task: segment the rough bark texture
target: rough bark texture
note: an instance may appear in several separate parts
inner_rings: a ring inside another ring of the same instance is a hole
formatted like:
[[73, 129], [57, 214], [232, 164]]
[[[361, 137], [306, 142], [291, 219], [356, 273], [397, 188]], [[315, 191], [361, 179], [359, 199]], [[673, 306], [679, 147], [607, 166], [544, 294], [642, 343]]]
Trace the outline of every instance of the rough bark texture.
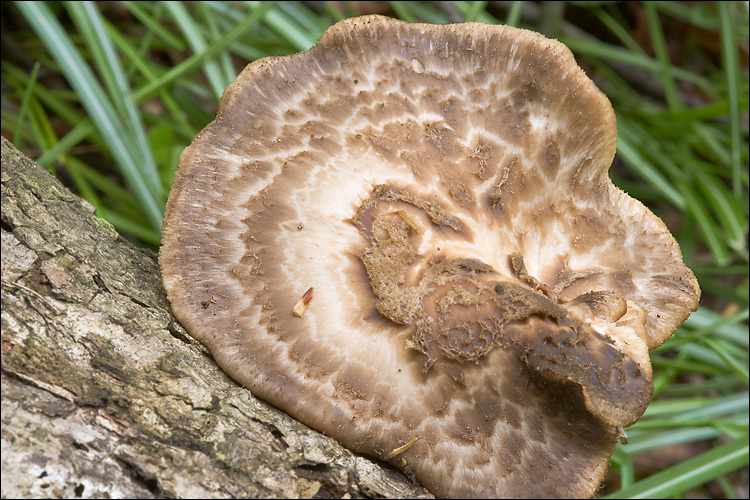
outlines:
[[71, 193], [43, 169], [18, 152], [3, 137], [2, 141], [2, 497], [207, 497], [429, 497], [424, 490], [393, 469], [353, 453], [252, 396], [223, 373], [203, 346], [193, 340], [173, 318], [162, 286], [155, 253], [131, 246], [84, 201]]

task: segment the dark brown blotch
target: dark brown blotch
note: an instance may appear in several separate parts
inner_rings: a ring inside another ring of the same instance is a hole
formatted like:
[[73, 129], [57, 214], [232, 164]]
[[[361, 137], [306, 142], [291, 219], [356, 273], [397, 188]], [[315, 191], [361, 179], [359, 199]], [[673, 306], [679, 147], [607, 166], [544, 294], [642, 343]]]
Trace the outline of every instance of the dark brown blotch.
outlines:
[[513, 144], [520, 146], [531, 146], [529, 135], [531, 131], [531, 123], [529, 119], [529, 111], [523, 107], [513, 104], [512, 101], [500, 105], [497, 109], [493, 117], [493, 124], [498, 134], [504, 139]]
[[588, 326], [569, 320], [555, 322], [539, 318], [531, 318], [528, 324], [511, 324], [506, 327], [506, 334], [519, 338], [518, 343], [522, 350], [521, 356], [527, 367], [539, 376], [552, 381], [570, 382], [581, 387], [587, 398], [586, 408], [598, 418], [610, 425], [624, 427], [630, 425], [640, 417], [648, 404], [653, 389], [647, 375], [642, 372], [634, 359], [620, 351], [611, 341]]
[[548, 176], [553, 177], [557, 172], [560, 166], [560, 158], [561, 158], [559, 145], [555, 139], [548, 139], [545, 143], [542, 152], [541, 162], [543, 166], [543, 170]]

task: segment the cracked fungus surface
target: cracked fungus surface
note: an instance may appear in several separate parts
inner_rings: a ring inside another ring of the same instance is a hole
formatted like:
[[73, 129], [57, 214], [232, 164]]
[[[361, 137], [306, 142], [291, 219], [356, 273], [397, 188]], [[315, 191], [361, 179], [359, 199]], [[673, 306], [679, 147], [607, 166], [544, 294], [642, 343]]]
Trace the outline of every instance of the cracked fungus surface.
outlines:
[[[311, 51], [280, 58], [267, 58], [249, 65], [224, 93], [217, 117], [183, 153], [167, 207], [160, 258], [165, 285], [176, 315], [192, 335], [208, 346], [222, 368], [257, 395], [354, 450], [386, 459], [411, 473], [438, 497], [591, 497], [601, 484], [619, 428], [633, 423], [644, 412], [652, 390], [648, 350], [662, 344], [697, 305], [699, 292], [695, 277], [682, 263], [680, 250], [661, 220], [613, 185], [607, 175], [616, 144], [615, 116], [607, 99], [582, 72], [565, 46], [529, 31], [477, 24], [441, 26], [413, 24], [373, 16], [343, 21], [331, 28]], [[315, 295], [300, 318], [292, 310], [310, 286]]]

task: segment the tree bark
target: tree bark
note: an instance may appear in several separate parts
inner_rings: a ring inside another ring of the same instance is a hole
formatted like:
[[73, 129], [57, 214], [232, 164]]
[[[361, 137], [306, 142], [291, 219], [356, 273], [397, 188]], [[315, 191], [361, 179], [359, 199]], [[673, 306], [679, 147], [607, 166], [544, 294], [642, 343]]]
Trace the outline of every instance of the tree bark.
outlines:
[[324, 498], [373, 497], [429, 498], [428, 493], [391, 467], [354, 453], [256, 398], [225, 375], [202, 345], [192, 339], [173, 317], [161, 283], [156, 253], [135, 247], [118, 235], [111, 225], [95, 215], [93, 207], [64, 188], [55, 178], [2, 140], [2, 497], [180, 497], [319, 497]]

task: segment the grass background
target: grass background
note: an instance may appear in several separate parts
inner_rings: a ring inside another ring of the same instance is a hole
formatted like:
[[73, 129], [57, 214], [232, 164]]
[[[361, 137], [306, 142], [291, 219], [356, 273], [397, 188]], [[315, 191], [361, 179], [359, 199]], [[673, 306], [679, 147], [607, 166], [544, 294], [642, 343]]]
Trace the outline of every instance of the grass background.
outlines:
[[601, 497], [748, 498], [748, 2], [232, 2], [2, 2], [2, 134], [95, 206], [99, 214], [137, 244], [157, 249], [164, 206], [180, 152], [213, 117], [222, 91], [248, 62], [266, 56], [287, 54], [310, 48], [329, 25], [346, 17], [377, 12], [410, 21], [438, 23], [473, 21], [514, 24], [557, 38], [571, 48], [579, 63], [612, 101], [618, 119], [618, 153], [610, 173], [615, 183], [648, 205], [673, 231], [704, 292], [700, 307], [666, 344], [652, 352], [655, 394], [644, 418], [627, 430], [630, 444], [617, 446]]

